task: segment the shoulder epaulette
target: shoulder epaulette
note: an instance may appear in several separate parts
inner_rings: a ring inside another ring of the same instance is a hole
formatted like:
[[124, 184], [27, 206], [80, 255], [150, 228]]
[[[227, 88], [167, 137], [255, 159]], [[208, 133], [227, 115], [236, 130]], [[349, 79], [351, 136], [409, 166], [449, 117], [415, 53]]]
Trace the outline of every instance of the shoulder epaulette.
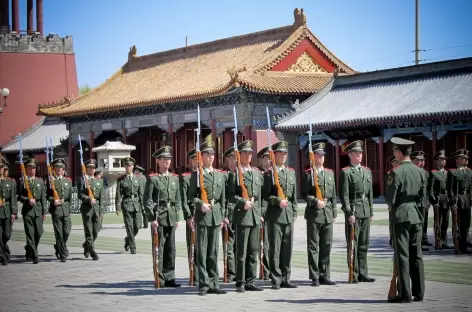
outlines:
[[191, 172], [184, 172], [186, 173], [182, 173], [183, 178], [185, 176], [190, 176], [191, 174]]
[[223, 170], [217, 169], [213, 169], [217, 172], [225, 173], [225, 174], [229, 172]]
[[14, 178], [8, 177], [5, 179], [10, 180], [14, 182], [16, 182]]
[[458, 169], [456, 168], [453, 168], [449, 169], [449, 171], [456, 171]]
[[295, 169], [290, 167], [285, 167], [288, 169], [292, 171], [295, 171]]
[[431, 170], [432, 173], [438, 172], [438, 170], [436, 169]]
[[366, 166], [362, 166], [362, 168], [366, 169], [371, 170], [370, 168]]
[[258, 171], [262, 171], [257, 167], [251, 167], [252, 169]]
[[347, 166], [343, 168], [340, 170], [345, 170], [350, 168], [350, 166]]
[[34, 178], [42, 181], [43, 179], [40, 177], [36, 177]]
[[333, 170], [328, 168], [322, 168], [326, 171], [329, 172], [333, 172]]
[[127, 174], [123, 174], [119, 176], [118, 175], [117, 180], [124, 178], [126, 175]]
[[175, 173], [171, 173], [171, 177], [172, 176], [178, 177], [179, 175]]
[[394, 170], [393, 168], [391, 169], [388, 171], [387, 170], [387, 174], [391, 174], [389, 173]]
[[304, 171], [306, 172], [311, 172], [311, 168], [309, 168]]
[[153, 174], [149, 174], [148, 177], [152, 177], [157, 176], [157, 173], [151, 173]]
[[66, 177], [66, 180], [67, 178], [70, 182], [71, 181], [73, 180], [69, 177]]

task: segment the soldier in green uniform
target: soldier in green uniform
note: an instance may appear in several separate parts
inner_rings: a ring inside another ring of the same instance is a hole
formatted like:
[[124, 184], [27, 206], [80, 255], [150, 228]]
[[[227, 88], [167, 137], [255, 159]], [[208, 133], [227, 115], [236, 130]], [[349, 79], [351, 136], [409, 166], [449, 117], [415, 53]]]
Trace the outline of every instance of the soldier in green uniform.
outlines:
[[[229, 224], [229, 220], [225, 218], [226, 214], [225, 207], [226, 199], [225, 195], [226, 181], [225, 173], [221, 171], [214, 169], [212, 165], [215, 157], [215, 143], [211, 141], [206, 141], [200, 145], [201, 152], [203, 172], [195, 172], [191, 174], [188, 196], [190, 202], [191, 200], [195, 208], [195, 222], [197, 233], [197, 255], [199, 286], [199, 295], [203, 296], [207, 294], [226, 294], [227, 292], [219, 288], [218, 258], [219, 240], [220, 231], [224, 224]], [[205, 203], [202, 197], [201, 187], [203, 186], [209, 203]], [[200, 174], [203, 174], [203, 185], [197, 186], [197, 180]]]
[[[425, 196], [421, 204], [420, 209], [424, 223], [423, 226], [422, 247], [423, 251], [429, 251], [428, 246], [432, 246], [432, 244], [428, 242], [427, 232], [428, 222], [428, 214], [430, 203], [429, 205], [429, 200], [428, 196]], [[410, 156], [413, 163], [419, 167], [424, 170], [422, 172], [425, 176], [426, 181], [429, 181], [429, 173], [424, 169], [425, 161], [425, 153], [422, 151], [413, 151]], [[427, 188], [428, 190], [428, 185]]]
[[[12, 202], [14, 201], [17, 208], [18, 195], [17, 197], [18, 192], [17, 185], [17, 184], [14, 178], [9, 177], [9, 165], [8, 161], [4, 159], [4, 167], [3, 178], [8, 180], [12, 182], [12, 186], [15, 190], [15, 197], [13, 201]], [[8, 240], [10, 240], [13, 228], [13, 225], [14, 221], [18, 219], [17, 213], [17, 209], [16, 211], [13, 215], [13, 216], [10, 220], [10, 226], [8, 236]], [[7, 259], [8, 260], [10, 260], [10, 255], [11, 255], [9, 247], [6, 243], [4, 246]]]
[[[419, 207], [424, 196], [426, 196], [426, 188], [427, 182], [421, 168], [414, 165], [410, 159], [411, 147], [415, 142], [395, 137], [390, 140], [394, 145], [394, 154], [396, 158], [400, 163], [400, 166], [390, 171], [387, 184], [386, 202], [392, 214], [392, 221], [394, 229], [393, 237], [395, 258], [395, 262], [398, 272], [398, 296], [394, 298], [390, 298], [388, 302], [412, 302], [412, 294], [415, 301], [422, 301], [424, 296], [425, 289], [424, 276], [424, 269], [421, 245], [423, 220]], [[410, 290], [410, 277], [412, 286]]]
[[22, 213], [26, 237], [26, 256], [27, 261], [32, 260], [35, 265], [39, 262], [38, 252], [37, 248], [41, 237], [43, 233], [43, 222], [46, 218], [47, 207], [46, 190], [44, 182], [41, 178], [35, 177], [36, 173], [36, 164], [34, 158], [30, 158], [24, 162], [26, 169], [27, 181], [33, 198], [29, 198], [26, 190], [25, 181], [23, 181], [23, 185], [19, 194], [19, 199], [22, 204]]
[[449, 202], [449, 206], [453, 209], [457, 206], [459, 234], [458, 244], [460, 253], [465, 254], [471, 253], [467, 249], [467, 234], [469, 230], [471, 219], [471, 208], [472, 186], [471, 176], [468, 169], [464, 165], [464, 159], [469, 159], [468, 155], [469, 151], [464, 149], [460, 149], [450, 156], [450, 157], [455, 159], [456, 164], [456, 168], [452, 168], [448, 172], [446, 184]]
[[[56, 257], [62, 262], [66, 262], [66, 258], [68, 257], [67, 241], [72, 227], [70, 215], [71, 213], [72, 189], [72, 183], [71, 179], [64, 176], [64, 172], [66, 165], [66, 161], [61, 158], [56, 158], [51, 162], [51, 166], [54, 168], [55, 174], [54, 179], [47, 184], [47, 198], [50, 204], [49, 211], [52, 217], [54, 232], [56, 240], [56, 244], [54, 245]], [[56, 200], [54, 196], [54, 191], [57, 193], [58, 198]], [[54, 190], [52, 188], [54, 185]]]
[[[312, 286], [329, 285], [337, 285], [334, 281], [330, 280], [330, 255], [332, 246], [333, 234], [333, 224], [337, 217], [336, 204], [337, 206], [335, 179], [333, 171], [324, 167], [325, 143], [318, 143], [313, 146], [313, 150], [315, 157], [315, 167], [313, 171], [317, 178], [313, 176], [310, 168], [305, 171], [302, 180], [302, 197], [308, 203], [305, 212], [305, 217], [307, 224], [307, 241], [308, 261], [309, 277], [312, 281]], [[317, 199], [314, 184], [316, 178], [318, 183], [323, 199]]]
[[[82, 178], [78, 193], [78, 198], [82, 201], [80, 209], [81, 211], [84, 229], [85, 241], [83, 245], [84, 251], [84, 255], [87, 259], [90, 255], [94, 261], [99, 259], [94, 247], [94, 243], [101, 229], [101, 222], [104, 212], [104, 189], [103, 180], [94, 178], [95, 168], [97, 163], [95, 159], [91, 159], [85, 162], [86, 170], [86, 176], [88, 188]], [[90, 189], [92, 193], [89, 197], [89, 189]]]
[[[146, 178], [145, 174], [146, 170], [142, 167], [138, 165], [135, 165], [134, 169], [134, 173], [135, 175], [138, 179], [140, 183], [143, 194], [144, 194], [145, 187], [146, 183]], [[149, 221], [145, 212], [144, 205], [144, 201], [141, 205], [140, 210], [141, 214], [140, 215], [142, 218], [142, 224], [140, 224], [139, 228], [148, 228]]]
[[[396, 160], [394, 155], [393, 155], [389, 158], [389, 162], [391, 165], [392, 169], [387, 172], [385, 176], [385, 190], [387, 187], [387, 182], [390, 171], [398, 167], [399, 166], [399, 162]], [[393, 230], [393, 228], [391, 220], [392, 220], [391, 211], [389, 211], [389, 245], [392, 246]]]
[[367, 254], [370, 240], [370, 226], [373, 215], [373, 203], [372, 174], [370, 169], [361, 165], [363, 153], [363, 141], [357, 140], [348, 145], [345, 149], [348, 153], [350, 159], [351, 165], [342, 169], [340, 179], [340, 198], [345, 216], [345, 233], [348, 244], [348, 249], [350, 244], [349, 240], [351, 227], [354, 226], [355, 230], [354, 247], [354, 276], [353, 283], [364, 282], [373, 282], [376, 280], [368, 276]]
[[436, 163], [436, 169], [433, 169], [429, 175], [428, 190], [430, 201], [434, 208], [434, 220], [440, 224], [439, 234], [440, 242], [439, 248], [434, 249], [451, 249], [451, 247], [447, 245], [447, 232], [449, 221], [449, 212], [446, 183], [447, 179], [447, 170], [445, 169], [446, 159], [445, 150], [440, 150], [433, 158]]
[[[188, 162], [190, 166], [190, 171], [182, 174], [180, 178], [180, 185], [181, 197], [183, 212], [184, 219], [186, 220], [186, 240], [189, 260], [191, 255], [192, 232], [195, 231], [194, 220], [195, 211], [195, 207], [192, 200], [189, 200], [188, 193], [190, 181], [191, 174], [197, 170], [198, 166], [197, 162], [195, 158], [197, 150], [193, 149], [187, 153]], [[198, 281], [197, 251], [197, 246], [194, 244], [193, 253], [193, 260], [194, 264], [193, 273], [193, 280]]]
[[143, 204], [143, 196], [144, 190], [139, 178], [134, 175], [133, 171], [135, 163], [135, 159], [131, 157], [124, 157], [123, 162], [126, 172], [126, 173], [117, 179], [116, 193], [115, 197], [116, 213], [118, 216], [122, 210], [126, 233], [124, 248], [127, 252], [129, 249], [131, 254], [136, 254], [136, 249], [135, 236], [139, 233], [139, 228], [142, 223], [141, 214], [141, 208]]
[[3, 159], [0, 159], [0, 263], [3, 265], [7, 265], [10, 258], [10, 251], [8, 247], [8, 242], [11, 236], [12, 226], [13, 222], [16, 218], [17, 212], [17, 203], [16, 186], [14, 180], [10, 178], [5, 173], [5, 167], [9, 167]]
[[175, 232], [178, 225], [179, 217], [179, 211], [181, 210], [180, 185], [178, 175], [169, 172], [172, 156], [172, 148], [169, 146], [163, 146], [152, 154], [152, 158], [157, 158], [158, 168], [158, 172], [150, 175], [147, 180], [144, 196], [145, 209], [149, 220], [151, 220], [151, 230], [154, 231], [157, 229], [159, 237], [159, 276], [161, 288], [168, 287], [181, 287], [175, 280], [175, 258], [176, 254], [175, 245]]
[[227, 226], [222, 228], [222, 236], [223, 250], [225, 251], [226, 246], [224, 239], [225, 230], [229, 230], [228, 234], [227, 269], [228, 281], [236, 281], [236, 267], [235, 252], [236, 248], [235, 241], [235, 232], [233, 224], [234, 205], [234, 201], [230, 200], [228, 193], [229, 181], [230, 173], [236, 171], [236, 159], [234, 153], [234, 147], [231, 147], [225, 151], [223, 155], [224, 158], [228, 167], [225, 175], [226, 181], [225, 179], [226, 192], [225, 190], [226, 198], [226, 218], [228, 218], [229, 222]]
[[[264, 219], [269, 221], [269, 253], [272, 288], [276, 290], [283, 288], [296, 288], [299, 286], [290, 283], [291, 265], [291, 259], [293, 247], [293, 225], [297, 217], [297, 190], [296, 177], [294, 169], [284, 166], [287, 159], [288, 145], [287, 141], [281, 141], [271, 146], [274, 152], [275, 164], [272, 164], [272, 168], [264, 174], [263, 194], [265, 203], [263, 203], [262, 212]], [[282, 190], [283, 194], [278, 194], [277, 189], [277, 182]], [[278, 182], [275, 178], [275, 171], [278, 175]]]
[[[238, 174], [238, 170], [230, 171], [228, 178], [228, 201], [233, 204], [234, 214], [230, 220], [233, 224], [234, 229], [236, 233], [236, 284], [237, 292], [254, 291], [262, 291], [263, 289], [255, 285], [258, 269], [258, 257], [260, 242], [260, 227], [263, 220], [261, 211], [263, 176], [259, 169], [251, 166], [253, 141], [248, 140], [242, 142], [237, 146], [240, 153], [240, 169], [243, 171]], [[244, 185], [248, 198], [243, 198], [243, 192], [242, 185]], [[234, 153], [233, 149], [230, 153]]]
[[[262, 225], [264, 229], [263, 254], [264, 278], [264, 280], [270, 280], [269, 245], [269, 231], [268, 220], [264, 218], [264, 221]], [[263, 176], [265, 172], [270, 169], [270, 164], [269, 151], [268, 147], [264, 147], [257, 153], [257, 157], [259, 160], [260, 164], [258, 168], [262, 172]]]

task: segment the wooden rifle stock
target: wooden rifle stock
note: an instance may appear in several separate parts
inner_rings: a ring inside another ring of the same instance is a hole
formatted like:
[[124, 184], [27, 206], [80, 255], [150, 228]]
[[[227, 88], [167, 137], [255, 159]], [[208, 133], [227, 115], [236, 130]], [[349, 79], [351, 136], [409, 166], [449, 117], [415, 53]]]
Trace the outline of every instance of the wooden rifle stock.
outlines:
[[49, 181], [51, 190], [52, 190], [54, 200], [60, 200], [59, 196], [56, 190], [54, 180], [54, 176], [52, 172], [51, 166], [49, 164], [47, 167], [48, 171]]
[[160, 288], [159, 267], [159, 238], [158, 229], [157, 227], [154, 231], [151, 225], [151, 230], [153, 245], [153, 251], [152, 249], [153, 257], [153, 264], [154, 282], [154, 287], [156, 288]]
[[194, 266], [195, 256], [194, 258], [195, 253], [195, 249], [196, 237], [195, 228], [192, 228], [191, 238], [190, 255], [190, 267], [189, 269], [190, 273], [189, 280], [189, 284], [190, 286], [194, 286]]
[[355, 231], [355, 223], [351, 225], [350, 236], [350, 241], [349, 260], [349, 275], [348, 280], [351, 284], [354, 280], [354, 249]]
[[241, 198], [242, 196], [245, 200], [249, 200], [249, 197], [247, 189], [245, 185], [245, 182], [242, 169], [240, 162], [240, 152], [237, 150], [233, 151], [235, 152], [236, 161], [238, 169], [238, 173], [239, 185], [241, 189]]
[[204, 185], [203, 168], [203, 164], [201, 156], [201, 151], [197, 151], [196, 154], [196, 159], [198, 164], [199, 176], [200, 194], [200, 198], [203, 202], [204, 204], [208, 204], [209, 202], [207, 193]]
[[223, 281], [224, 283], [228, 283], [228, 255], [229, 229], [228, 225], [225, 225], [225, 230], [224, 239], [225, 243], [224, 254], [224, 270]]
[[260, 261], [259, 274], [259, 278], [260, 280], [264, 280], [264, 266], [263, 262], [264, 254], [264, 223], [261, 223], [260, 228]]
[[458, 213], [458, 207], [457, 203], [458, 203], [459, 182], [457, 179], [456, 188], [456, 194], [455, 201], [454, 205], [451, 210], [452, 220], [452, 232], [453, 242], [455, 254], [460, 254], [459, 244], [458, 239], [459, 233], [459, 229], [458, 224], [459, 226]]
[[279, 181], [279, 178], [277, 170], [275, 166], [275, 157], [274, 153], [272, 149], [270, 149], [269, 152], [269, 157], [272, 164], [272, 173], [274, 178], [274, 182], [277, 192], [277, 197], [281, 198], [283, 200], [287, 199], [286, 198], [282, 188]]
[[442, 244], [441, 239], [441, 226], [440, 217], [439, 212], [440, 214], [439, 205], [440, 204], [436, 204], [432, 206], [434, 207], [433, 208], [435, 219], [434, 225], [435, 241], [435, 248], [439, 250]]
[[390, 282], [390, 285], [388, 293], [388, 299], [390, 300], [395, 298], [396, 296], [397, 298], [397, 283], [398, 271], [396, 263], [394, 258], [393, 265], [393, 274], [392, 278]]
[[81, 167], [82, 167], [82, 171], [84, 179], [85, 187], [87, 190], [88, 197], [93, 198], [94, 198], [94, 195], [87, 178], [86, 173], [86, 169], [84, 164], [82, 164]]
[[314, 153], [312, 152], [309, 153], [310, 162], [313, 174], [314, 184], [315, 195], [318, 200], [323, 200], [323, 198], [321, 190], [319, 186], [318, 179], [318, 177], [316, 173], [316, 169], [314, 168], [315, 160]]
[[26, 190], [28, 199], [33, 199], [33, 195], [31, 191], [28, 179], [25, 168], [24, 163], [21, 163], [20, 166], [23, 179], [24, 186]]

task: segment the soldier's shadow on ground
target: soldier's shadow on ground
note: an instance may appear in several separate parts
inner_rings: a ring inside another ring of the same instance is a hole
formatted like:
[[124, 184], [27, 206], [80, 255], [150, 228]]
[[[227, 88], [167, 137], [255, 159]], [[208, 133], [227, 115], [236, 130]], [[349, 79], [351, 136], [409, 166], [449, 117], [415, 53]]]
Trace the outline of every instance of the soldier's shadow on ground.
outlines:
[[297, 300], [283, 299], [270, 299], [265, 301], [267, 302], [280, 303], [303, 304], [329, 303], [344, 304], [385, 304], [388, 300], [365, 299], [349, 299], [329, 298], [318, 298], [314, 299], [301, 299]]

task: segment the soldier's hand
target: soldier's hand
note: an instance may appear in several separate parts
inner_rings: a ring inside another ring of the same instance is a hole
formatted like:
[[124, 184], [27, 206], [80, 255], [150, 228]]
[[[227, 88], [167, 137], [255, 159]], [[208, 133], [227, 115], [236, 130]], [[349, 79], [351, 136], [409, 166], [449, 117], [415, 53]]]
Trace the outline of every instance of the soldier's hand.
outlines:
[[34, 198], [32, 199], [30, 199], [29, 202], [31, 206], [34, 206], [36, 202]]
[[205, 213], [211, 210], [211, 206], [208, 204], [203, 204], [201, 210], [204, 214]]
[[45, 221], [46, 219], [46, 215], [42, 215], [42, 220]]
[[228, 218], [226, 218], [222, 221], [227, 225], [229, 225], [229, 223], [230, 223]]
[[249, 201], [246, 201], [244, 208], [244, 210], [248, 210], [252, 208], [253, 204], [253, 202], [248, 200]]
[[287, 208], [288, 206], [288, 202], [285, 198], [285, 200], [282, 200], [280, 203], [280, 208]]
[[192, 229], [194, 229], [194, 223], [193, 218], [189, 218], [191, 219], [186, 220], [188, 226]]
[[96, 203], [96, 199], [95, 198], [91, 198], [90, 203], [92, 204], [90, 205], [95, 205]]
[[355, 216], [350, 216], [349, 218], [349, 222], [352, 226], [354, 224], [356, 219], [355, 220]]
[[263, 224], [264, 222], [264, 218], [262, 216], [260, 219]]
[[223, 228], [225, 224], [223, 220], [220, 224], [220, 229], [222, 229]]
[[103, 214], [100, 214], [99, 216], [100, 220], [103, 220]]
[[371, 222], [373, 220], [373, 216], [372, 216], [369, 218]]
[[55, 206], [59, 206], [61, 203], [61, 201], [59, 200], [54, 200], [54, 204]]
[[116, 215], [119, 216], [120, 215], [120, 211], [118, 210], [116, 210]]
[[324, 200], [318, 200], [317, 203], [317, 208], [320, 209], [324, 208], [326, 203], [325, 202]]
[[17, 216], [14, 214], [11, 215], [11, 220], [14, 221], [16, 220]]
[[158, 221], [152, 221], [151, 225], [153, 230], [156, 231], [156, 230], [159, 226], [159, 225]]

